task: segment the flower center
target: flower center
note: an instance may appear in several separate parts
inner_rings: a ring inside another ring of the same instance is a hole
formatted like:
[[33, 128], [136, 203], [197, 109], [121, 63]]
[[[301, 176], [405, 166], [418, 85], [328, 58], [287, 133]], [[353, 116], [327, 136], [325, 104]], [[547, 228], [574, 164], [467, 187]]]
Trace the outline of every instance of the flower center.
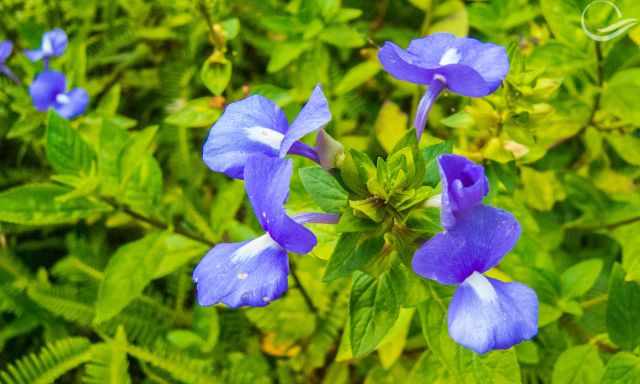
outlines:
[[444, 53], [439, 62], [439, 65], [444, 66], [444, 65], [455, 64], [459, 63], [459, 62], [461, 58], [460, 52], [455, 48], [448, 48]]
[[466, 284], [472, 288], [479, 299], [484, 302], [493, 302], [497, 300], [497, 294], [493, 286], [486, 277], [476, 271], [467, 278], [462, 284]]
[[263, 127], [257, 126], [245, 128], [247, 137], [252, 141], [260, 143], [270, 147], [278, 151], [284, 138], [283, 134], [275, 130]]
[[65, 94], [63, 93], [59, 93], [61, 94], [56, 95], [56, 102], [60, 104], [67, 104], [70, 102], [70, 98]]

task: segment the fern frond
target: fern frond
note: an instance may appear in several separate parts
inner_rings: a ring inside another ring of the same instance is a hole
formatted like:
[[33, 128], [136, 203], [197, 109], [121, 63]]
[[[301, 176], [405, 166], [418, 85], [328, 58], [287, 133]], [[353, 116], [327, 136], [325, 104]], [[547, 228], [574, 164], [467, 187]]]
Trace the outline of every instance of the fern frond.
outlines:
[[85, 375], [82, 382], [89, 384], [130, 384], [131, 380], [128, 373], [128, 362], [125, 350], [126, 342], [126, 336], [123, 328], [119, 326], [114, 340], [93, 346], [93, 352], [90, 363], [85, 368]]
[[166, 372], [176, 379], [186, 383], [203, 384], [208, 384], [217, 383], [221, 380], [212, 375], [212, 370], [213, 364], [210, 360], [198, 359], [193, 358], [181, 353], [177, 353], [161, 347], [157, 348], [153, 351], [140, 347], [129, 344], [126, 348], [129, 354], [142, 362], [147, 363]]
[[[95, 309], [93, 303], [95, 299], [95, 292], [90, 290], [82, 291], [73, 286], [43, 286], [36, 284], [29, 287], [28, 292], [30, 298], [40, 306], [52, 313], [74, 323], [88, 327], [96, 327], [92, 322], [95, 316]], [[136, 304], [128, 307], [116, 317], [108, 322], [100, 325], [97, 330], [105, 332], [110, 335], [114, 334], [118, 325], [123, 324], [131, 339], [142, 344], [152, 344], [158, 337], [166, 332], [170, 325], [170, 320], [165, 313], [160, 313], [150, 302], [136, 302]]]
[[20, 359], [8, 366], [5, 371], [0, 372], [0, 379], [3, 384], [40, 384], [53, 383], [58, 377], [82, 364], [90, 359], [92, 351], [90, 341], [84, 338], [67, 338], [47, 345], [38, 353], [33, 353]]

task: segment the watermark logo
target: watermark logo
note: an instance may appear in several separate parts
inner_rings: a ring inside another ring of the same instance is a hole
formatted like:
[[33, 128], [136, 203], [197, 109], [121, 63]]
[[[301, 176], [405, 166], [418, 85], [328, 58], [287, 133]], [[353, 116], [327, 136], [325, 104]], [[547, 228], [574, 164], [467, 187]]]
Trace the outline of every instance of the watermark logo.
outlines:
[[631, 28], [638, 24], [638, 20], [635, 18], [628, 18], [620, 20], [606, 27], [598, 28], [595, 33], [588, 28], [585, 20], [587, 16], [587, 13], [591, 7], [597, 4], [602, 4], [611, 7], [615, 12], [619, 20], [622, 18], [622, 14], [619, 8], [612, 1], [604, 0], [594, 0], [583, 10], [581, 18], [581, 25], [583, 30], [587, 36], [596, 41], [602, 42], [611, 40], [623, 34]]

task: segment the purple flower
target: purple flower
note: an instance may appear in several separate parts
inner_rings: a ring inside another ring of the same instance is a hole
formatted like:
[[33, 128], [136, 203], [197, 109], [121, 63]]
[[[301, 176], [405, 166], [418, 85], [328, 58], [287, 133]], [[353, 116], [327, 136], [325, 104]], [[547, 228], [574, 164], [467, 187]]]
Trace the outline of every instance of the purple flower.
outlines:
[[63, 117], [67, 119], [71, 119], [83, 113], [88, 105], [89, 97], [86, 91], [80, 88], [75, 88], [66, 93], [66, 80], [63, 74], [55, 71], [45, 70], [36, 76], [29, 89], [32, 99], [33, 104], [37, 110], [45, 112], [51, 107]]
[[0, 65], [4, 65], [7, 59], [11, 54], [13, 47], [13, 46], [12, 42], [8, 40], [3, 40], [5, 41], [0, 42]]
[[280, 108], [267, 98], [257, 95], [230, 104], [222, 115], [211, 129], [203, 147], [203, 159], [210, 169], [217, 172], [221, 172], [233, 178], [243, 178], [245, 163], [254, 154], [261, 154], [271, 157], [278, 157], [282, 158], [288, 153], [305, 156], [317, 162], [321, 161], [315, 150], [298, 140], [307, 134], [319, 129], [330, 121], [331, 116], [326, 99], [319, 84], [314, 90], [308, 101], [292, 124], [288, 124], [286, 117]]
[[311, 213], [291, 217], [287, 215], [284, 205], [289, 193], [289, 184], [292, 173], [292, 160], [256, 154], [246, 159], [244, 170], [245, 188], [254, 211], [265, 234], [253, 240], [237, 243], [223, 243], [217, 245], [207, 253], [193, 272], [193, 279], [197, 286], [197, 299], [200, 305], [210, 305], [222, 303], [234, 308], [242, 306], [263, 306], [280, 297], [288, 288], [287, 278], [289, 270], [287, 251], [304, 254], [312, 250], [316, 243], [316, 239], [312, 232], [303, 226], [304, 223], [336, 223], [338, 218], [334, 215]]
[[34, 62], [42, 59], [45, 64], [45, 68], [48, 67], [48, 60], [53, 57], [57, 57], [62, 55], [67, 47], [68, 41], [66, 33], [61, 28], [57, 28], [43, 34], [40, 48], [33, 50], [25, 50], [25, 54], [30, 60]]
[[496, 265], [515, 245], [521, 233], [520, 225], [512, 214], [503, 210], [483, 205], [482, 198], [488, 193], [488, 184], [482, 167], [460, 156], [444, 155], [438, 158], [443, 183], [441, 220], [445, 231], [436, 235], [424, 244], [415, 254], [412, 262], [414, 271], [421, 276], [441, 283], [458, 285], [448, 310], [448, 322], [449, 334], [456, 342], [479, 353], [484, 353], [490, 350], [508, 348], [537, 334], [538, 301], [535, 291], [519, 283], [506, 283], [481, 275]]
[[5, 63], [9, 56], [11, 55], [13, 47], [13, 43], [8, 40], [0, 42], [0, 72], [16, 83], [20, 85], [20, 81], [6, 65]]
[[419, 139], [423, 131], [428, 113], [440, 92], [446, 88], [463, 96], [476, 97], [485, 96], [495, 91], [504, 79], [509, 69], [509, 61], [504, 47], [489, 43], [485, 43], [469, 38], [458, 38], [448, 33], [435, 33], [420, 39], [413, 40], [406, 51], [391, 42], [386, 42], [379, 52], [378, 57], [386, 71], [398, 79], [424, 85], [428, 85], [428, 89], [420, 101], [414, 123]]

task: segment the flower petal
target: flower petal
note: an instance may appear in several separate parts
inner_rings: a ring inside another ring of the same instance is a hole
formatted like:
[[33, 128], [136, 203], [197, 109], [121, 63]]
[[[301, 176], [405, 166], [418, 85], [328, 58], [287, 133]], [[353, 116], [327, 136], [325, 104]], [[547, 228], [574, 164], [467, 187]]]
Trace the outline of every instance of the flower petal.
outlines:
[[24, 53], [30, 61], [35, 62], [42, 59], [44, 55], [43, 51], [40, 49], [36, 49], [34, 50], [24, 50]]
[[43, 36], [41, 49], [45, 57], [50, 57], [59, 56], [63, 54], [68, 44], [68, 39], [66, 34], [61, 28], [57, 28], [45, 33]]
[[331, 113], [329, 109], [327, 100], [319, 84], [314, 89], [309, 99], [287, 131], [280, 147], [279, 154], [282, 158], [287, 154], [294, 143], [306, 135], [323, 127], [331, 120]]
[[420, 101], [417, 109], [415, 118], [414, 122], [414, 126], [416, 129], [418, 139], [419, 141], [424, 130], [428, 115], [434, 103], [438, 96], [444, 88], [445, 84], [441, 80], [434, 79], [429, 85], [428, 89], [422, 97]]
[[0, 64], [3, 64], [6, 60], [11, 54], [13, 48], [13, 44], [12, 42], [8, 40], [3, 40], [5, 41], [0, 42]]
[[378, 53], [379, 60], [386, 71], [396, 78], [400, 80], [421, 84], [428, 84], [433, 80], [434, 71], [423, 68], [416, 64], [420, 62], [421, 58], [411, 53], [404, 50], [392, 42], [386, 42]]
[[36, 76], [29, 89], [33, 104], [38, 111], [45, 111], [56, 103], [56, 97], [57, 95], [65, 92], [66, 85], [66, 81], [63, 74], [55, 71], [51, 71], [47, 70], [42, 72]]
[[386, 70], [399, 79], [420, 84], [427, 84], [438, 75], [444, 78], [449, 89], [454, 92], [465, 96], [476, 97], [484, 96], [493, 92], [498, 88], [506, 76], [509, 68], [508, 56], [504, 47], [489, 43], [484, 43], [471, 38], [460, 38], [448, 33], [435, 33], [429, 36], [411, 41], [406, 51], [391, 43], [386, 43], [379, 53], [379, 57]]
[[442, 183], [442, 197], [441, 220], [442, 225], [446, 228], [450, 228], [454, 226], [456, 222], [456, 218], [462, 215], [467, 211], [481, 204], [483, 199], [487, 194], [489, 190], [489, 185], [482, 166], [471, 161], [462, 156], [456, 155], [441, 155], [438, 159], [439, 166]]
[[475, 272], [483, 273], [498, 264], [503, 257], [514, 247], [521, 233], [520, 225], [512, 214], [501, 209], [480, 205], [468, 212], [458, 220], [454, 227], [436, 235], [420, 247], [414, 256], [412, 263], [415, 272], [423, 277], [437, 281], [443, 284], [459, 284]]
[[290, 179], [292, 174], [292, 165], [291, 160], [268, 157], [263, 155], [254, 155], [247, 160], [244, 173], [246, 191], [255, 213], [263, 229], [268, 232], [275, 241], [288, 251], [304, 254], [309, 252], [316, 245], [316, 239], [312, 232], [288, 216], [284, 208], [284, 204], [288, 196]]
[[234, 178], [242, 178], [246, 161], [251, 155], [259, 153], [276, 158], [288, 126], [286, 117], [279, 107], [268, 99], [258, 95], [254, 95], [229, 105], [221, 116], [211, 129], [203, 147], [203, 160], [213, 171], [220, 172]]
[[71, 119], [80, 115], [85, 111], [88, 105], [89, 101], [89, 95], [84, 89], [80, 88], [75, 88], [63, 96], [66, 96], [64, 103], [56, 102], [54, 107], [59, 114], [63, 117], [67, 119]]
[[518, 343], [531, 338], [537, 334], [538, 312], [538, 301], [535, 292], [527, 286], [515, 282], [507, 283], [485, 277], [475, 272], [457, 289], [450, 304], [448, 312], [448, 323], [449, 335], [458, 343], [481, 354], [496, 349], [507, 349]]
[[225, 243], [219, 244], [209, 251], [194, 270], [193, 279], [197, 287], [197, 299], [199, 304], [205, 306], [222, 303], [234, 308], [242, 306], [264, 306], [281, 296], [289, 288], [287, 279], [289, 268], [287, 253], [272, 240], [270, 236], [266, 234], [256, 239], [239, 243]]
[[436, 73], [445, 78], [448, 89], [460, 95], [471, 97], [481, 97], [489, 94], [496, 88], [492, 89], [490, 87], [480, 74], [470, 67], [462, 64], [451, 64], [438, 69]]

